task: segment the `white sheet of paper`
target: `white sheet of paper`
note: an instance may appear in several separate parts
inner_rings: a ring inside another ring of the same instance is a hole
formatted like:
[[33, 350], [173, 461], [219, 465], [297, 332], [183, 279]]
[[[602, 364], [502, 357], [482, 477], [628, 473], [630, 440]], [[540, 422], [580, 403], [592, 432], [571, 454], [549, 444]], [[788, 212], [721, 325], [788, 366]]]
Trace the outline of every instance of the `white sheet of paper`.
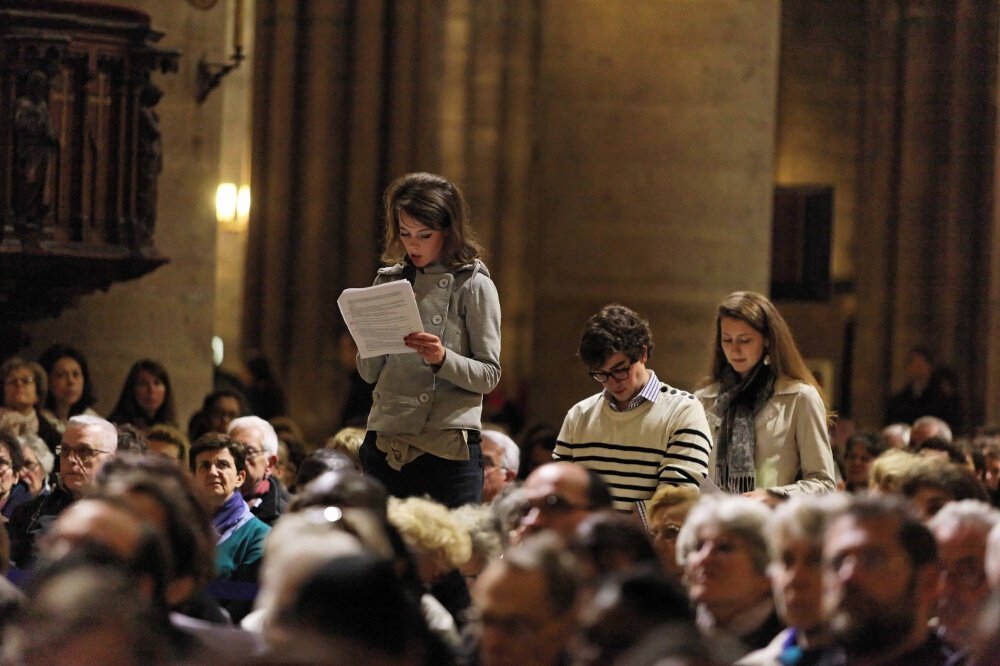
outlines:
[[357, 346], [362, 358], [401, 353], [416, 353], [403, 344], [403, 338], [410, 333], [424, 331], [411, 283], [403, 279], [365, 288], [351, 288], [344, 290], [337, 302], [344, 320]]

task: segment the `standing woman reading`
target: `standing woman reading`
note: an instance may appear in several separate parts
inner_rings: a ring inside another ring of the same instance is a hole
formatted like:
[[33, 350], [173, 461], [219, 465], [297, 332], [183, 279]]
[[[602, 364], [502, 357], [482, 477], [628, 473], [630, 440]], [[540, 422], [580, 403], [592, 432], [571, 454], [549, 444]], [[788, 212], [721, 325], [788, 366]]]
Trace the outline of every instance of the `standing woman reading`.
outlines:
[[482, 398], [496, 386], [500, 377], [500, 308], [498, 295], [469, 224], [467, 205], [460, 190], [442, 177], [426, 173], [412, 173], [392, 182], [385, 194], [386, 236], [382, 259], [388, 266], [379, 270], [374, 284], [406, 279], [412, 283], [424, 331], [407, 334], [403, 342], [416, 352], [357, 359], [358, 370], [365, 382], [376, 383], [367, 432], [359, 454], [366, 472], [383, 482], [391, 494], [400, 497], [427, 495], [450, 507], [480, 501], [483, 477], [480, 441]]
[[711, 367], [706, 385], [695, 394], [703, 402], [715, 444], [709, 466], [713, 481], [725, 492], [742, 494], [770, 502], [794, 495], [835, 491], [834, 465], [828, 430], [828, 414], [820, 389], [797, 349], [788, 325], [768, 298], [754, 292], [735, 292], [727, 297], [718, 307]]

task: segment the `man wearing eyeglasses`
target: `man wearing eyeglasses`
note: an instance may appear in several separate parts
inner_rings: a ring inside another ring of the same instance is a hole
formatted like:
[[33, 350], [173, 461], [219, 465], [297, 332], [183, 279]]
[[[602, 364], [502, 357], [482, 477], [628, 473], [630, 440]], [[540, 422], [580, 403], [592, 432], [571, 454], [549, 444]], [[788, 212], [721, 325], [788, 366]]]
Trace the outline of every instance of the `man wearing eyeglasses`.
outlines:
[[599, 475], [583, 466], [563, 461], [558, 461], [540, 466], [530, 473], [521, 489], [527, 508], [513, 537], [513, 542], [518, 543], [526, 537], [545, 531], [554, 533], [568, 542], [572, 539], [579, 525], [588, 517], [594, 513], [611, 509], [611, 497], [607, 486]]
[[52, 492], [41, 496], [15, 509], [11, 517], [8, 527], [11, 539], [11, 559], [20, 569], [29, 566], [36, 557], [36, 538], [45, 532], [63, 510], [79, 498], [91, 486], [98, 471], [116, 455], [118, 440], [117, 430], [113, 424], [100, 417], [87, 415], [79, 415], [70, 418], [60, 444], [56, 449], [59, 467], [59, 482]]
[[990, 595], [990, 588], [985, 567], [988, 540], [992, 528], [1000, 523], [1000, 510], [974, 499], [947, 503], [928, 523], [938, 545], [941, 568], [937, 603], [938, 633], [945, 641], [966, 649], [975, 637], [976, 625]]
[[646, 364], [651, 357], [653, 346], [652, 332], [647, 321], [625, 306], [614, 304], [605, 307], [589, 319], [581, 337], [578, 354], [594, 380], [602, 386], [602, 391], [574, 405], [565, 417], [553, 455], [555, 459], [576, 462], [598, 473], [610, 488], [614, 507], [621, 512], [643, 511], [645, 501], [651, 498], [657, 487], [664, 484], [697, 488], [706, 475], [712, 440], [704, 411], [699, 401], [690, 394], [663, 383]]
[[534, 535], [523, 543], [508, 550], [503, 558], [492, 561], [477, 580], [472, 592], [475, 610], [471, 634], [477, 638], [480, 661], [483, 666], [551, 666], [568, 663], [566, 648], [574, 626], [576, 597], [580, 582], [577, 574], [578, 564], [559, 537], [553, 534]]
[[239, 489], [254, 516], [268, 525], [272, 525], [282, 513], [288, 500], [287, 494], [273, 474], [278, 460], [278, 438], [272, 425], [258, 416], [245, 416], [234, 419], [229, 426], [228, 435], [246, 447], [245, 479]]
[[843, 511], [831, 519], [824, 536], [823, 557], [823, 601], [834, 639], [843, 651], [843, 659], [823, 660], [822, 664], [908, 665], [950, 664], [955, 651], [928, 627], [928, 622], [933, 615], [941, 572], [936, 541], [931, 532], [915, 518], [904, 502], [894, 497], [856, 496]]

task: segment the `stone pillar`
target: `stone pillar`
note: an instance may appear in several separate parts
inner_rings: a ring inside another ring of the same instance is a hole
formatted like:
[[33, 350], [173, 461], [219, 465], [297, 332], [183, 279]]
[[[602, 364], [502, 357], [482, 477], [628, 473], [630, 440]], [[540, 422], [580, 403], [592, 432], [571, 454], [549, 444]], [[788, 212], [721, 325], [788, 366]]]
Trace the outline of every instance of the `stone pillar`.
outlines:
[[558, 425], [569, 406], [598, 389], [574, 355], [584, 320], [604, 304], [621, 301], [650, 319], [657, 346], [650, 365], [664, 381], [689, 390], [706, 370], [715, 305], [732, 290], [748, 289], [766, 292], [769, 278], [770, 226], [779, 26], [779, 2], [649, 0], [628, 2], [566, 0], [543, 3], [534, 135], [536, 155], [529, 190], [531, 203], [529, 259], [534, 302], [531, 392], [533, 415]]
[[767, 289], [778, 27], [778, 1], [747, 3], [734, 0], [541, 3], [455, 0], [433, 2], [291, 3], [269, 0], [258, 5], [253, 181], [257, 204], [251, 220], [245, 343], [272, 356], [285, 376], [293, 414], [315, 433], [331, 427], [344, 381], [333, 357], [335, 333], [341, 326], [334, 301], [342, 288], [371, 283], [382, 233], [380, 193], [392, 179], [412, 170], [437, 171], [465, 189], [503, 305], [505, 391], [511, 396], [530, 385], [531, 414], [559, 422], [569, 404], [596, 389], [572, 356], [584, 317], [611, 300], [626, 301], [653, 319], [660, 345], [653, 365], [665, 379], [690, 388], [704, 366], [714, 304], [735, 288]]
[[258, 3], [253, 160], [254, 205], [249, 238], [244, 347], [262, 351], [275, 362], [285, 381], [292, 413], [316, 439], [333, 431], [351, 367], [339, 366], [337, 341], [343, 326], [335, 300], [344, 288], [369, 285], [373, 281], [384, 230], [380, 196], [391, 180], [410, 171], [439, 172], [463, 187], [469, 199], [476, 228], [490, 251], [487, 260], [503, 293], [506, 377], [516, 377], [517, 355], [506, 353], [520, 337], [508, 331], [525, 324], [526, 299], [519, 262], [523, 261], [525, 198], [531, 139], [529, 132], [535, 16], [533, 3], [459, 0], [440, 2], [288, 2], [267, 0]]

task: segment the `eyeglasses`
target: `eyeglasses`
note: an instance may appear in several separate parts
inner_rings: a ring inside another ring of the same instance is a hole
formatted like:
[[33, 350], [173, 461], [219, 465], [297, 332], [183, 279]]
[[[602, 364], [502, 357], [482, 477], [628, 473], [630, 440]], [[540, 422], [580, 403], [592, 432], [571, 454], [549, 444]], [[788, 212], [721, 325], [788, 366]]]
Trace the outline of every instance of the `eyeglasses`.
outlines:
[[660, 528], [651, 530], [651, 535], [655, 541], [658, 539], [670, 542], [675, 542], [678, 536], [681, 526], [673, 523], [670, 523]]
[[902, 556], [897, 553], [891, 553], [880, 550], [870, 549], [864, 549], [854, 553], [839, 553], [824, 562], [827, 569], [838, 575], [843, 571], [844, 566], [848, 563], [866, 572], [878, 575], [889, 570], [893, 566], [893, 561]]
[[625, 368], [614, 369], [609, 371], [593, 370], [589, 372], [590, 377], [599, 383], [603, 384], [613, 378], [618, 381], [625, 380], [628, 376], [631, 368], [635, 361], [632, 361]]
[[940, 573], [940, 578], [943, 580], [948, 579], [954, 586], [970, 589], [976, 589], [982, 586], [986, 580], [986, 576], [981, 559], [977, 562], [975, 559], [965, 558], [958, 561], [952, 564], [943, 566]]
[[593, 507], [589, 505], [576, 504], [558, 495], [552, 494], [533, 500], [529, 500], [530, 506], [544, 512], [555, 513], [565, 513], [576, 510], [589, 510]]
[[488, 472], [499, 469], [503, 470], [507, 469], [491, 456], [485, 455], [483, 457], [483, 465], [484, 471]]
[[257, 449], [246, 447], [245, 452], [246, 458], [249, 459], [254, 458], [264, 453], [264, 449]]
[[35, 381], [33, 377], [29, 376], [23, 377], [11, 377], [7, 378], [4, 382], [5, 386], [26, 386], [34, 384]]
[[33, 472], [37, 469], [41, 467], [41, 464], [37, 462], [25, 462], [22, 467], [29, 472]]
[[466, 614], [466, 619], [476, 634], [486, 629], [505, 634], [515, 640], [529, 638], [541, 630], [544, 623], [525, 615], [517, 614], [503, 615], [469, 608]]
[[82, 447], [70, 447], [62, 445], [58, 445], [55, 450], [56, 455], [63, 459], [75, 458], [81, 464], [87, 464], [99, 455], [106, 454], [110, 454], [110, 452], [99, 450], [84, 446]]

